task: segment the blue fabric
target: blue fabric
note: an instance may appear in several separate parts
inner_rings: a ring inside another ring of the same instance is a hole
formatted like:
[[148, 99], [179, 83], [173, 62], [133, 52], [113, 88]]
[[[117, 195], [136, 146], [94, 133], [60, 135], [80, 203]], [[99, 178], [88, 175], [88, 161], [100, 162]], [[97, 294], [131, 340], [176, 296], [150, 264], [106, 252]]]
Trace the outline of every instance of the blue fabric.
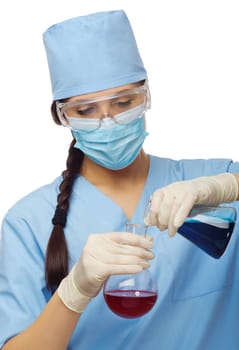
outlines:
[[[209, 256], [180, 235], [170, 239], [166, 233], [160, 233], [155, 227], [150, 230], [155, 239], [155, 258], [152, 262], [150, 270], [158, 285], [158, 299], [154, 308], [144, 317], [132, 320], [122, 319], [111, 312], [107, 307], [101, 293], [90, 303], [78, 323], [67, 350], [135, 350], [215, 350], [239, 350], [239, 334], [238, 330], [239, 312], [239, 257], [238, 242], [239, 232], [237, 223], [229, 245], [224, 255], [218, 260]], [[60, 176], [54, 182], [35, 191], [18, 202], [5, 216], [2, 227], [2, 236], [0, 248], [0, 347], [9, 338], [20, 332], [32, 323], [41, 312], [51, 295], [46, 290], [44, 278], [44, 260], [47, 241], [52, 230], [51, 219], [54, 213], [58, 189], [61, 180]], [[123, 230], [127, 219], [121, 208], [84, 178], [78, 177], [74, 186], [67, 223], [65, 230], [71, 257], [71, 265], [78, 260], [87, 237], [91, 233], [117, 231]], [[131, 222], [143, 222], [143, 213], [149, 197], [156, 189], [171, 182], [206, 175], [214, 175], [221, 172], [232, 171], [239, 172], [239, 164], [228, 160], [185, 160], [177, 161], [151, 156], [149, 173], [145, 187]], [[238, 209], [239, 203], [232, 204]]]
[[46, 51], [51, 80], [53, 96], [54, 100], [70, 97], [120, 86], [147, 79], [147, 74], [140, 56], [132, 29], [124, 10], [118, 10], [116, 11], [106, 11], [70, 19], [54, 25], [47, 29], [43, 35], [43, 39]]
[[[96, 130], [87, 133], [85, 130], [73, 130], [73, 135], [76, 141], [75, 147], [79, 149], [92, 160], [96, 163], [106, 168], [117, 170], [125, 168], [131, 164], [137, 157], [148, 134], [145, 130], [145, 118], [142, 116], [135, 115], [134, 119], [127, 123], [123, 124], [118, 124], [117, 121], [110, 127], [102, 127]], [[123, 113], [130, 117], [135, 114], [134, 110]]]

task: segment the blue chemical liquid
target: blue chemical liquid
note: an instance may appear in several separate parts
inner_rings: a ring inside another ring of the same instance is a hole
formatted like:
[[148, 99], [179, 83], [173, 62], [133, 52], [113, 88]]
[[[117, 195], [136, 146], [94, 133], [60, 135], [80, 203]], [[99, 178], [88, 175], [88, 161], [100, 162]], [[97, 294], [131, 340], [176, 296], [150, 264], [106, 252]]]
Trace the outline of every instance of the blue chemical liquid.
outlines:
[[218, 259], [222, 256], [226, 249], [232, 235], [235, 223], [234, 221], [225, 221], [225, 225], [220, 225], [223, 227], [220, 227], [203, 222], [195, 220], [190, 220], [186, 222], [176, 231], [189, 240], [211, 256]]

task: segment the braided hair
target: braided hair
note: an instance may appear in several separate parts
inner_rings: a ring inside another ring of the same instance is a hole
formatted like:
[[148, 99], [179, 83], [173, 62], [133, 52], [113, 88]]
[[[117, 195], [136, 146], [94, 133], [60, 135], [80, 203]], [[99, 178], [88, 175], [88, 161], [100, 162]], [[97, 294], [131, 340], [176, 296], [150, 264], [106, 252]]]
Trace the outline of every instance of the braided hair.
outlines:
[[[59, 193], [57, 197], [57, 203], [55, 213], [52, 220], [54, 226], [49, 239], [47, 247], [45, 265], [45, 276], [48, 289], [52, 290], [56, 289], [61, 281], [68, 273], [68, 266], [69, 254], [66, 240], [64, 232], [64, 228], [66, 224], [70, 198], [72, 191], [75, 178], [77, 177], [80, 171], [84, 157], [84, 153], [80, 150], [74, 147], [76, 141], [73, 139], [69, 147], [68, 156], [66, 163], [66, 168], [62, 174], [63, 179], [59, 187]], [[51, 108], [52, 116], [57, 125], [61, 125], [56, 112], [56, 105], [53, 101]]]

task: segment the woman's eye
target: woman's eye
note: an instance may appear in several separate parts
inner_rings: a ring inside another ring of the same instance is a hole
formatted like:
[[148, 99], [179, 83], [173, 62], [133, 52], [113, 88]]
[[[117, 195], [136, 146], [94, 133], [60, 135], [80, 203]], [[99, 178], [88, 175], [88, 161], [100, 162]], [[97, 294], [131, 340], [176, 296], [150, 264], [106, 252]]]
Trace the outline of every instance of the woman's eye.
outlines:
[[131, 99], [127, 99], [128, 100], [117, 101], [115, 104], [119, 107], [123, 107], [121, 108], [125, 107], [130, 106], [132, 102], [132, 100]]
[[95, 109], [92, 105], [91, 107], [89, 107], [81, 109], [76, 109], [75, 111], [75, 115], [79, 116], [83, 116], [88, 115], [94, 113]]

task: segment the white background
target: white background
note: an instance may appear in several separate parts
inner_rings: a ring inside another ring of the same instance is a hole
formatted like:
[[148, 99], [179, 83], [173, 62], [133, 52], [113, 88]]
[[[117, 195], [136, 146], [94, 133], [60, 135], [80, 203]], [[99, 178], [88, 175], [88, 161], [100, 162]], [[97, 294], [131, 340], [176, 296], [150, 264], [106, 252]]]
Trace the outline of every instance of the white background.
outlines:
[[150, 134], [145, 143], [146, 151], [160, 156], [178, 159], [185, 158], [200, 158], [223, 157], [239, 160], [238, 116], [239, 110], [239, 13], [238, 0], [150, 0], [144, 1], [126, 0], [51, 0], [47, 1], [17, 0], [7, 0], [0, 3], [0, 41], [1, 45], [0, 64], [0, 157], [1, 161], [0, 198], [0, 220], [10, 206], [27, 193], [44, 184], [51, 181], [64, 170], [68, 147], [71, 139], [69, 131], [54, 124], [50, 116], [51, 90], [47, 64], [41, 35], [50, 25], [71, 17], [104, 10], [125, 9], [133, 27], [140, 51], [148, 73], [152, 97], [152, 109], [147, 115], [147, 124]]

